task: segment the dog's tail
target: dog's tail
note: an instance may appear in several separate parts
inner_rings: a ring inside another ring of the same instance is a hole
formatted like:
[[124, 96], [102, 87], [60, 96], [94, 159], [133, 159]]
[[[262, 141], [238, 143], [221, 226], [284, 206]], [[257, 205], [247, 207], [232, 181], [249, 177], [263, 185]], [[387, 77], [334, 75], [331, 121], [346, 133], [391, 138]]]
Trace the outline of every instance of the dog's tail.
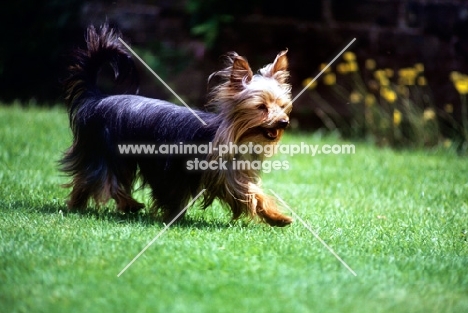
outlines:
[[69, 112], [71, 125], [73, 125], [74, 117], [80, 107], [89, 102], [90, 99], [102, 97], [96, 86], [98, 73], [101, 67], [106, 64], [110, 64], [114, 72], [114, 78], [117, 83], [121, 82], [130, 77], [133, 81], [137, 80], [136, 72], [134, 63], [128, 51], [119, 39], [121, 35], [119, 31], [110, 27], [107, 23], [97, 29], [93, 26], [88, 27], [86, 37], [86, 49], [76, 49], [72, 56], [73, 60], [68, 69], [69, 76], [63, 81], [65, 92], [65, 99]]

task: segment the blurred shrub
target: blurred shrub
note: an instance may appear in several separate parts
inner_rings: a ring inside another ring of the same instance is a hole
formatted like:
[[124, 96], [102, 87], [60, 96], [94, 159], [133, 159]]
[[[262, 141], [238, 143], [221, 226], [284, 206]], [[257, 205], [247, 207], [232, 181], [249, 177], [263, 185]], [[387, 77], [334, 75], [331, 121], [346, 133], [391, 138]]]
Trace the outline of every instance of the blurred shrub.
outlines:
[[[433, 146], [440, 143], [451, 144], [442, 135], [440, 128], [440, 120], [446, 120], [462, 135], [462, 143], [468, 142], [468, 127], [466, 101], [466, 96], [468, 92], [468, 76], [458, 73], [452, 73], [452, 79], [462, 99], [462, 118], [460, 123], [452, 116], [453, 106], [447, 103], [442, 110], [436, 107], [424, 73], [424, 65], [420, 63], [415, 64], [411, 67], [401, 68], [396, 71], [389, 68], [378, 68], [375, 60], [371, 59], [364, 60], [362, 70], [353, 52], [346, 52], [339, 63], [327, 69], [317, 81], [313, 82], [311, 77], [303, 81], [303, 85], [308, 88], [308, 92], [314, 107], [314, 111], [328, 129], [338, 131], [345, 137], [369, 139], [379, 145], [397, 147], [418, 147]], [[321, 70], [327, 65], [321, 64]], [[332, 95], [326, 99], [325, 94]], [[344, 112], [341, 105], [345, 103]]]
[[258, 1], [254, 1], [250, 3], [246, 0], [241, 0], [232, 2], [228, 2], [217, 0], [209, 0], [205, 1], [197, 0], [188, 0], [186, 3], [186, 11], [190, 14], [191, 18], [190, 22], [191, 26], [191, 31], [193, 35], [201, 37], [208, 48], [213, 48], [224, 25], [231, 23], [234, 19], [234, 16], [248, 13], [251, 10], [252, 6], [258, 4]]

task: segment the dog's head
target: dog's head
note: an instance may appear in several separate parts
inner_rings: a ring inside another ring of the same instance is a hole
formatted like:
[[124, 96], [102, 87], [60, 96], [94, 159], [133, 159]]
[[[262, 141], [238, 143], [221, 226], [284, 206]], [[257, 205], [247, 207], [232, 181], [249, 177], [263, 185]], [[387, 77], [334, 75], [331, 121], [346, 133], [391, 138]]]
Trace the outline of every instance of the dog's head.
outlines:
[[289, 74], [288, 69], [287, 51], [283, 51], [278, 54], [273, 62], [261, 68], [257, 74], [253, 74], [247, 60], [235, 53], [231, 53], [228, 58], [228, 68], [214, 74], [227, 78], [225, 82], [214, 89], [212, 94], [221, 116], [227, 129], [222, 131], [228, 131], [233, 142], [237, 144], [245, 142], [270, 143], [278, 142], [289, 123], [289, 115], [292, 109], [291, 96], [291, 87], [288, 83]]

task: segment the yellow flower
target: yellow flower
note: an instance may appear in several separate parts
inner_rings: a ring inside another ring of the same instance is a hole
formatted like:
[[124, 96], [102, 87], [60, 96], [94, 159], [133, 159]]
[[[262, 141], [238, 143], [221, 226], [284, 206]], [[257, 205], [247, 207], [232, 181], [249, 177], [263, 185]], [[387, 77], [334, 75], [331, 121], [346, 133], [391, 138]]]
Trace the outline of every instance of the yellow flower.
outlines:
[[419, 76], [417, 79], [417, 81], [418, 85], [423, 86], [427, 85], [427, 81], [425, 77], [423, 76]]
[[468, 94], [468, 75], [465, 75], [460, 73], [456, 71], [454, 71], [450, 73], [450, 78], [454, 84], [454, 85], [456, 89], [460, 94], [464, 95]]
[[328, 73], [324, 75], [323, 81], [325, 85], [334, 85], [336, 82], [336, 75], [333, 73]]
[[376, 103], [376, 99], [375, 99], [374, 95], [370, 94], [366, 94], [364, 102], [366, 106], [366, 107], [370, 107], [374, 105]]
[[[328, 64], [326, 63], [321, 63], [320, 66], [320, 71], [321, 71], [325, 68], [326, 68]], [[325, 71], [324, 73], [329, 73], [331, 70], [329, 66]]]
[[414, 69], [419, 73], [425, 72], [424, 71], [424, 65], [421, 63], [417, 63], [414, 65]]
[[347, 63], [341, 63], [337, 64], [337, 65], [336, 69], [338, 73], [343, 75], [348, 73], [349, 72], [350, 72], [349, 68], [349, 64]]
[[385, 70], [377, 70], [374, 72], [374, 76], [379, 82], [382, 86], [388, 86], [389, 84], [390, 83]]
[[359, 103], [361, 102], [363, 97], [362, 96], [359, 92], [353, 91], [352, 91], [350, 95], [350, 102], [354, 104]]
[[390, 91], [386, 92], [385, 96], [387, 101], [391, 103], [395, 102], [396, 98], [397, 100], [397, 94], [392, 90], [388, 90]]
[[427, 108], [429, 109], [425, 109], [423, 113], [423, 120], [426, 121], [432, 120], [434, 119], [436, 115], [433, 109], [431, 108]]
[[399, 77], [399, 84], [406, 85], [414, 85], [416, 77], [418, 73], [417, 72], [414, 68], [403, 68], [398, 71]]
[[382, 78], [386, 78], [386, 75], [385, 70], [383, 70], [379, 69], [374, 72], [374, 75], [375, 79], [379, 80], [379, 82]]
[[359, 68], [357, 62], [353, 61], [350, 61], [348, 64], [348, 68], [349, 72], [357, 72]]
[[358, 64], [354, 61], [350, 61], [346, 63], [339, 63], [336, 68], [337, 72], [341, 74], [346, 74], [350, 72], [357, 72], [358, 70]]
[[354, 53], [350, 51], [343, 53], [343, 58], [344, 60], [349, 62], [357, 60], [356, 59], [356, 57]]
[[313, 78], [308, 78], [304, 79], [302, 83], [303, 87], [311, 90], [315, 88], [317, 85], [317, 80], [313, 81]]
[[453, 113], [453, 105], [449, 103], [450, 104], [445, 104], [444, 109], [445, 112], [449, 113]]
[[402, 119], [402, 115], [400, 111], [395, 109], [393, 112], [393, 124], [396, 126], [400, 125]]
[[397, 98], [397, 95], [395, 91], [389, 88], [381, 88], [380, 93], [383, 98], [388, 102], [391, 103], [395, 102]]
[[390, 80], [389, 82], [388, 78], [384, 77], [380, 80], [380, 85], [385, 86], [389, 86], [390, 84]]
[[365, 62], [365, 68], [368, 70], [374, 70], [376, 67], [376, 63], [374, 59], [367, 59]]
[[[455, 80], [454, 84], [456, 89], [460, 94], [464, 95], [468, 94], [468, 79], [465, 77], [463, 77], [463, 78]], [[464, 74], [463, 76], [465, 76]]]

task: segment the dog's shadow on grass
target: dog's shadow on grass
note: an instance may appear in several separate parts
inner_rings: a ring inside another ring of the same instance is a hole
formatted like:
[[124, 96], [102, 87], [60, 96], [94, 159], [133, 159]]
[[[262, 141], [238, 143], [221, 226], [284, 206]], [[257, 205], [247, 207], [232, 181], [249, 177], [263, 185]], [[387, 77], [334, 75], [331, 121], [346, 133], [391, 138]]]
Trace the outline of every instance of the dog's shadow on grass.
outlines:
[[[162, 227], [166, 226], [161, 219], [156, 217], [150, 213], [142, 211], [136, 213], [124, 214], [117, 212], [112, 208], [95, 208], [89, 207], [82, 210], [69, 210], [66, 205], [55, 202], [47, 203], [40, 206], [26, 205], [23, 202], [21, 206], [33, 208], [37, 212], [45, 214], [59, 214], [65, 218], [70, 217], [75, 217], [86, 218], [104, 221], [120, 224], [124, 223], [147, 227], [153, 227], [157, 226]], [[249, 223], [242, 220], [234, 221], [226, 217], [221, 218], [218, 220], [207, 219], [200, 217], [200, 214], [195, 214], [198, 216], [193, 216], [187, 213], [183, 218], [173, 223], [170, 227], [190, 228], [201, 229], [225, 229], [235, 227], [244, 227]], [[195, 208], [191, 210], [197, 210]]]

